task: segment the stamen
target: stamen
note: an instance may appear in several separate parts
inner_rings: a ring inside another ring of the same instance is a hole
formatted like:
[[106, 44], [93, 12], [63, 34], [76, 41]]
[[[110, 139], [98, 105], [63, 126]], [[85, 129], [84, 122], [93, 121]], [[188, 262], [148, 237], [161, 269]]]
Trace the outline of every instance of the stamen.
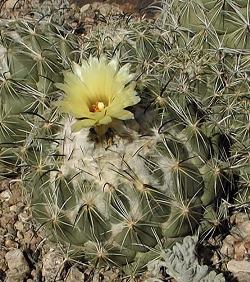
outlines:
[[92, 112], [100, 112], [105, 108], [105, 104], [102, 102], [96, 102], [95, 104], [91, 105], [90, 110]]
[[105, 106], [103, 102], [98, 102], [97, 105], [98, 108], [101, 112], [105, 107]]

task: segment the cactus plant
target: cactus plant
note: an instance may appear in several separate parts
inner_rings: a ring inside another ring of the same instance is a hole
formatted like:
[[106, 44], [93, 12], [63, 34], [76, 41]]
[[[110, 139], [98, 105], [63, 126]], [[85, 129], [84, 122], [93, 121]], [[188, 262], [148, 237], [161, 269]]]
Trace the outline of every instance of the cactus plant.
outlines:
[[[64, 242], [71, 249], [73, 257], [82, 257], [96, 264], [108, 263], [121, 266], [137, 260], [143, 266], [153, 255], [148, 250], [156, 247], [159, 239], [165, 238], [166, 243], [194, 232], [210, 213], [206, 208], [210, 207], [213, 213], [214, 199], [223, 193], [228, 181], [223, 168], [225, 162], [217, 160], [217, 149], [199, 128], [199, 120], [191, 108], [186, 108], [169, 98], [168, 104], [158, 109], [146, 109], [146, 102], [136, 105], [139, 101], [130, 85], [131, 76], [125, 66], [118, 70], [117, 56], [107, 64], [102, 56], [100, 59], [94, 58], [82, 62], [82, 66], [74, 65], [73, 73], [65, 73], [65, 83], [58, 85], [65, 92], [64, 97], [59, 103], [63, 110], [71, 114], [71, 118], [65, 117], [60, 121], [61, 127], [56, 138], [60, 144], [56, 148], [51, 145], [52, 157], [48, 157], [42, 170], [35, 164], [30, 163], [28, 172], [23, 180], [33, 194], [33, 214], [38, 221], [46, 227], [52, 237], [59, 242]], [[127, 118], [133, 118], [133, 114], [122, 107], [134, 105], [134, 121]], [[92, 79], [98, 73], [98, 81]], [[99, 103], [104, 103], [99, 108]]]
[[[22, 177], [25, 188], [31, 193], [34, 217], [46, 228], [52, 240], [66, 244], [72, 257], [97, 264], [111, 264], [123, 266], [133, 263], [133, 267], [140, 268], [157, 254], [156, 250], [162, 242], [167, 246], [186, 235], [209, 230], [218, 227], [220, 215], [220, 199], [223, 195], [227, 199], [228, 192], [245, 186], [249, 171], [238, 169], [246, 166], [248, 157], [245, 151], [249, 141], [248, 125], [249, 121], [249, 82], [247, 78], [247, 48], [242, 50], [243, 45], [217, 48], [209, 38], [204, 45], [204, 33], [194, 24], [187, 23], [185, 15], [177, 4], [186, 1], [172, 1], [167, 12], [155, 23], [135, 20], [115, 27], [110, 24], [103, 30], [97, 27], [89, 37], [84, 38], [81, 48], [81, 60], [74, 59], [72, 64], [64, 60], [73, 49], [72, 44], [66, 51], [64, 45], [72, 42], [56, 32], [55, 38], [42, 33], [38, 39], [26, 33], [28, 27], [21, 25], [19, 38], [7, 36], [14, 48], [22, 37], [20, 52], [5, 63], [14, 75], [14, 80], [8, 80], [11, 86], [3, 88], [3, 93], [12, 89], [12, 82], [19, 88], [0, 96], [13, 97], [13, 112], [24, 124], [24, 129], [14, 127], [15, 139], [10, 143], [18, 145], [15, 153], [23, 172]], [[44, 44], [45, 63], [29, 55], [26, 48], [31, 41], [35, 53]], [[1, 147], [1, 163], [16, 163], [8, 148]], [[209, 34], [222, 42], [221, 28], [211, 27]], [[210, 8], [195, 1], [187, 1], [196, 4], [204, 18]], [[14, 97], [24, 93], [22, 103], [25, 111], [21, 110]], [[8, 114], [8, 102], [4, 101], [2, 115]], [[64, 75], [64, 82], [59, 68], [70, 68]], [[52, 50], [47, 48], [53, 41]], [[59, 113], [56, 104], [62, 112], [70, 115]], [[24, 70], [18, 77], [19, 69]], [[18, 122], [10, 120], [11, 125]], [[4, 130], [2, 139], [7, 135]], [[3, 72], [2, 81], [6, 77]], [[197, 27], [191, 32], [193, 26]]]
[[166, 249], [167, 250], [161, 249], [159, 256], [156, 260], [152, 261], [148, 264], [148, 269], [151, 277], [146, 280], [148, 282], [153, 282], [162, 281], [162, 277], [160, 269], [164, 268], [166, 273], [167, 273], [177, 281], [182, 282], [184, 281], [205, 282], [213, 281], [218, 282], [224, 282], [225, 280], [222, 274], [218, 274], [214, 271], [209, 269], [208, 265], [200, 265], [196, 253], [196, 248], [198, 241], [198, 237], [186, 236], [181, 244], [177, 243], [173, 246], [172, 250]]
[[[28, 149], [29, 143], [29, 136], [34, 118], [41, 118], [50, 107], [51, 101], [53, 101], [53, 93], [55, 89], [54, 83], [62, 80], [61, 70], [68, 67], [69, 59], [76, 56], [75, 50], [77, 45], [77, 42], [73, 35], [61, 28], [49, 23], [39, 23], [35, 24], [31, 22], [21, 21], [11, 21], [3, 20], [0, 22], [1, 30], [1, 38], [0, 47], [1, 49], [0, 90], [0, 150], [5, 157], [1, 162], [9, 165], [1, 165], [0, 170], [1, 175], [8, 175], [15, 172], [20, 161], [20, 155]], [[43, 118], [45, 128], [47, 119]], [[13, 150], [7, 149], [14, 146]]]
[[247, 25], [249, 21], [248, 8], [249, 10], [249, 0], [242, 1], [232, 0], [221, 1], [223, 0], [202, 1], [192, 0], [176, 0], [174, 1], [169, 1], [175, 15], [178, 15], [179, 31], [187, 34], [191, 37], [195, 36], [197, 40], [206, 44], [206, 45], [215, 49], [219, 47], [233, 49], [249, 49], [249, 31]]
[[166, 1], [166, 8], [171, 10], [172, 21], [166, 20], [165, 24], [170, 27], [176, 39], [176, 44], [188, 46], [188, 48], [201, 48], [206, 52], [213, 53], [215, 60], [211, 63], [211, 67], [207, 68], [207, 74], [195, 79], [196, 87], [196, 94], [202, 101], [202, 108], [208, 108], [211, 112], [210, 131], [213, 127], [213, 135], [223, 133], [227, 140], [227, 148], [222, 153], [227, 155], [230, 159], [232, 171], [238, 175], [242, 193], [240, 192], [238, 199], [241, 197], [241, 204], [243, 198], [246, 204], [249, 187], [249, 171], [248, 167], [249, 159], [249, 146], [250, 134], [249, 127], [250, 105], [249, 100], [250, 86], [248, 77], [249, 73], [249, 54], [250, 50], [249, 41], [249, 1], [195, 1], [175, 0], [170, 2]]

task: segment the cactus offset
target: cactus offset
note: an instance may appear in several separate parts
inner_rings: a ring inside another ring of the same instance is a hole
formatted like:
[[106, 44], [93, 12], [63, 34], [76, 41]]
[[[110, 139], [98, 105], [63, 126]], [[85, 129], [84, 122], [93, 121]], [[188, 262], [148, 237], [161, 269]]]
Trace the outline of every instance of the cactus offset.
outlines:
[[[0, 175], [5, 176], [17, 171], [17, 165], [20, 164], [21, 155], [28, 149], [29, 145], [35, 140], [29, 140], [29, 135], [32, 128], [33, 120], [40, 117], [40, 122], [43, 119], [45, 127], [47, 120], [41, 116], [49, 109], [54, 98], [55, 87], [53, 83], [62, 81], [61, 69], [68, 68], [69, 59], [75, 58], [74, 50], [77, 45], [76, 40], [73, 35], [60, 28], [49, 23], [45, 23], [35, 24], [30, 22], [20, 21], [3, 21], [0, 22], [1, 30], [1, 37], [0, 46], [1, 50], [0, 89], [0, 149], [6, 155], [7, 151], [10, 153], [11, 165], [8, 161], [8, 168], [4, 165], [0, 167]], [[11, 153], [8, 147], [14, 147], [14, 153]]]

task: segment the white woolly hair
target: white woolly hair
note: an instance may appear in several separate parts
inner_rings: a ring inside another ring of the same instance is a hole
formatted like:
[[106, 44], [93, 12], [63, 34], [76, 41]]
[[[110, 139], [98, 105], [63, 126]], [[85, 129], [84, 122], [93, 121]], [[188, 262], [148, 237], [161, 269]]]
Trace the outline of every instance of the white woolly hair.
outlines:
[[[0, 46], [0, 74], [3, 75], [7, 73], [8, 72], [9, 72], [8, 64], [7, 60], [7, 56], [6, 55], [7, 51], [4, 47]], [[0, 79], [1, 81], [1, 77]]]
[[117, 187], [121, 180], [117, 171], [123, 170], [130, 171], [133, 176], [137, 176], [138, 180], [144, 183], [149, 183], [152, 185], [159, 185], [145, 165], [145, 159], [140, 156], [145, 156], [150, 152], [154, 152], [156, 139], [148, 136], [144, 137], [140, 137], [137, 133], [133, 132], [133, 142], [127, 139], [116, 137], [113, 145], [106, 148], [100, 144], [96, 144], [92, 141], [89, 140], [89, 129], [83, 129], [80, 131], [73, 134], [71, 130], [72, 120], [68, 119], [64, 122], [63, 139], [64, 139], [63, 146], [60, 153], [65, 156], [65, 160], [61, 167], [61, 170], [64, 175], [80, 172], [85, 173], [87, 181], [96, 182], [101, 190], [107, 182], [108, 183], [116, 187]]
[[[96, 188], [84, 194], [79, 198], [79, 205], [83, 202], [88, 202], [95, 206], [103, 215], [108, 216], [108, 212], [103, 200], [104, 194], [99, 192], [104, 191], [108, 193], [109, 189], [105, 187], [113, 187], [120, 190], [126, 189], [125, 194], [130, 198], [130, 210], [128, 215], [124, 209], [124, 218], [129, 222], [138, 220], [142, 218], [144, 212], [141, 208], [140, 197], [134, 197], [135, 190], [141, 190], [144, 184], [148, 184], [165, 192], [169, 189], [173, 182], [171, 171], [173, 160], [168, 158], [157, 151], [157, 144], [162, 138], [158, 133], [151, 136], [140, 136], [137, 132], [132, 130], [130, 139], [115, 136], [114, 143], [107, 147], [102, 144], [97, 144], [89, 139], [89, 129], [83, 129], [79, 132], [73, 133], [71, 129], [73, 119], [68, 118], [63, 121], [64, 127], [62, 133], [63, 144], [60, 149], [60, 154], [64, 155], [64, 160], [59, 168], [62, 174], [70, 179], [75, 175], [81, 174], [81, 177], [73, 177], [72, 183], [76, 190], [80, 187], [79, 182], [85, 180]], [[162, 172], [163, 176], [161, 180], [153, 174], [157, 170]], [[52, 181], [55, 175], [51, 174]], [[73, 210], [77, 211], [78, 205]], [[154, 161], [149, 161], [151, 157]]]

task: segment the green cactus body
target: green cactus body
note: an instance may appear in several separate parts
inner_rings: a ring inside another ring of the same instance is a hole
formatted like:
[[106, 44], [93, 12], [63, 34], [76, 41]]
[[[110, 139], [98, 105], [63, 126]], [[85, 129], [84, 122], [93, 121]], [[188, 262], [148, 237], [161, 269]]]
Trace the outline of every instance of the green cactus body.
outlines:
[[172, 7], [175, 15], [178, 15], [180, 26], [179, 25], [180, 30], [184, 28], [193, 36], [196, 33], [204, 34], [201, 32], [206, 30], [206, 40], [209, 45], [213, 47], [216, 36], [222, 44], [222, 47], [234, 49], [249, 49], [249, 31], [247, 25], [249, 21], [248, 16], [248, 1], [220, 1], [216, 0], [214, 1], [179, 0], [173, 1], [173, 5]]
[[[249, 52], [250, 48], [249, 41], [249, 1], [198, 1], [194, 0], [188, 1], [177, 1], [173, 0], [168, 6], [173, 16], [178, 23], [177, 28], [174, 32], [176, 34], [176, 46], [182, 50], [191, 49], [195, 50], [202, 49], [204, 54], [213, 54], [214, 58], [209, 62], [205, 63], [200, 76], [196, 76], [194, 88], [195, 93], [201, 102], [203, 109], [207, 109], [210, 113], [211, 120], [204, 123], [203, 127], [212, 140], [223, 132], [228, 142], [228, 148], [223, 151], [219, 151], [220, 159], [229, 157], [233, 168], [232, 173], [238, 174], [240, 181], [244, 187], [249, 186], [247, 179], [249, 179], [248, 165], [249, 157], [246, 153], [249, 148], [250, 133], [249, 128], [250, 105], [249, 102], [250, 88], [248, 76], [249, 76]], [[171, 26], [168, 21], [167, 25]]]
[[[6, 176], [10, 174], [5, 171], [11, 172], [11, 166], [14, 172], [17, 166], [21, 161], [19, 157], [27, 146], [28, 139], [34, 120], [39, 116], [45, 116], [45, 111], [49, 109], [53, 103], [55, 88], [54, 83], [62, 81], [62, 69], [67, 68], [69, 60], [75, 58], [73, 51], [77, 45], [76, 40], [72, 34], [70, 34], [63, 29], [49, 23], [44, 23], [36, 24], [24, 21], [8, 21], [2, 20], [0, 23], [1, 32], [0, 51], [0, 60], [1, 64], [0, 73], [0, 147], [2, 152], [8, 151], [12, 160], [9, 164], [15, 164], [15, 166], [8, 165], [7, 169], [5, 165], [0, 165], [0, 176]], [[16, 152], [12, 156], [8, 147], [16, 147]], [[45, 128], [47, 122], [44, 117], [44, 124]]]
[[[65, 119], [60, 122], [64, 125], [57, 139], [61, 141], [55, 157], [56, 161], [50, 158], [46, 162], [48, 167], [44, 166], [44, 170], [27, 174], [24, 181], [33, 193], [33, 214], [38, 221], [45, 226], [54, 240], [67, 244], [71, 250], [73, 257], [84, 257], [95, 263], [105, 264], [124, 265], [137, 260], [148, 261], [153, 255], [150, 250], [157, 247], [158, 240], [163, 238], [167, 241], [185, 236], [196, 231], [202, 219], [206, 206], [213, 205], [214, 197], [224, 192], [219, 183], [223, 182], [223, 177], [220, 171], [207, 170], [207, 155], [202, 156], [205, 163], [201, 166], [197, 166], [201, 151], [194, 153], [197, 148], [194, 142], [183, 144], [182, 137], [184, 133], [179, 133], [174, 128], [174, 124], [170, 125], [164, 129], [162, 133], [152, 129], [144, 137], [121, 123], [115, 126], [121, 132], [113, 139], [113, 145], [105, 146], [90, 140], [90, 129], [84, 129], [76, 133], [71, 132], [72, 119]], [[130, 128], [138, 128], [138, 124]], [[31, 164], [33, 171], [35, 166]]]

